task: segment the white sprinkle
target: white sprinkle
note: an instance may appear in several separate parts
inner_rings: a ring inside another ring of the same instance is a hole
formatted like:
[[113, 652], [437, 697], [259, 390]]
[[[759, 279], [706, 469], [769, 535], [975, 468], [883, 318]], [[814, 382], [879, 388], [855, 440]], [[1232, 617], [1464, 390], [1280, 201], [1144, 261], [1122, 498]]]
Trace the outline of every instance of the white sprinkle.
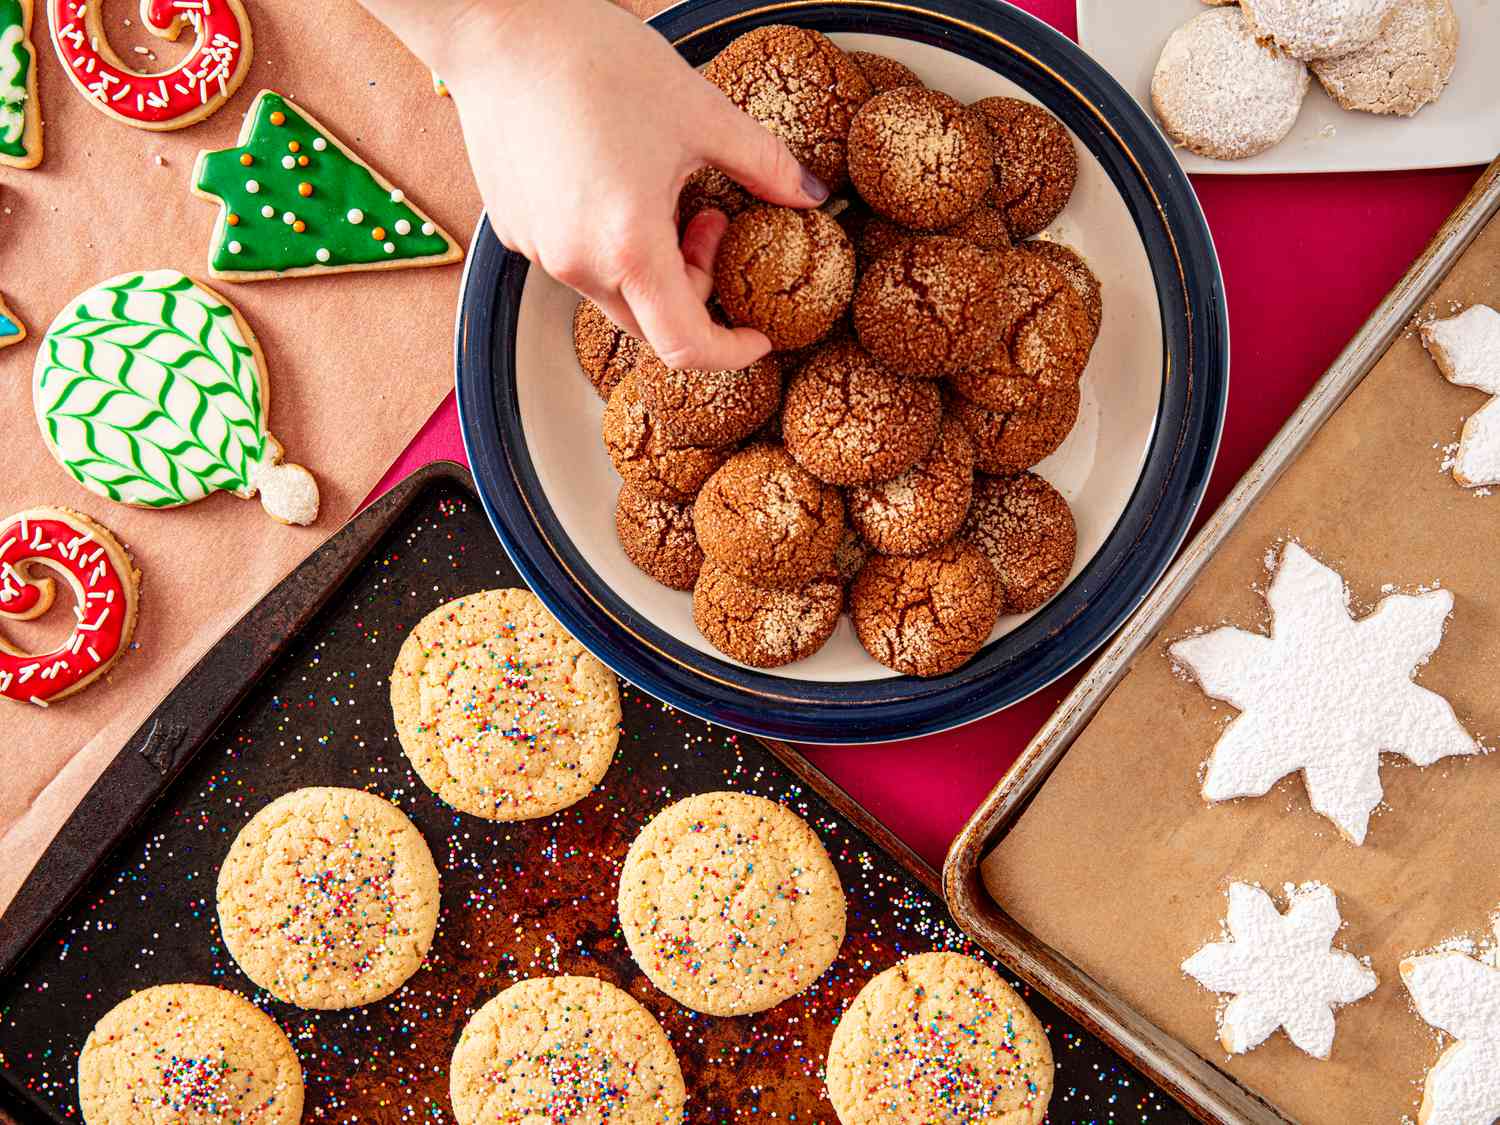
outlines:
[[30, 702], [42, 708], [46, 708], [50, 705], [45, 700], [37, 696], [30, 696]]
[[324, 151], [327, 147], [327, 142], [323, 137], [318, 137], [313, 140], [312, 144], [315, 151]]
[[388, 241], [383, 244], [384, 251], [388, 254], [394, 253], [396, 248], [394, 243]]
[[401, 189], [397, 188], [391, 191], [390, 198], [392, 202], [397, 203], [403, 202], [405, 198], [404, 192]]
[[398, 219], [394, 225], [395, 232], [399, 235], [405, 236], [411, 233], [412, 227], [410, 222], [404, 219]]
[[251, 194], [259, 193], [260, 187], [259, 182], [254, 179], [248, 179], [245, 184], [245, 190]]
[[283, 213], [282, 220], [287, 225], [292, 225], [296, 220], [296, 216], [291, 210]]
[[229, 251], [234, 254], [240, 254], [243, 248], [242, 245], [239, 241], [236, 240], [229, 242], [228, 247]]
[[326, 248], [319, 248], [316, 252], [316, 257], [319, 262], [326, 263], [331, 259], [331, 252]]
[[287, 155], [282, 158], [282, 166], [286, 169], [291, 170], [297, 165], [294, 157], [290, 155]]
[[364, 219], [364, 214], [359, 208], [353, 208], [348, 211], [346, 217], [349, 223], [357, 225], [362, 223]]
[[430, 236], [435, 233], [435, 225], [429, 221], [423, 223], [421, 229], [422, 234], [425, 235]]
[[273, 218], [275, 214], [275, 210], [273, 206], [268, 203], [261, 208], [261, 213], [264, 218]]

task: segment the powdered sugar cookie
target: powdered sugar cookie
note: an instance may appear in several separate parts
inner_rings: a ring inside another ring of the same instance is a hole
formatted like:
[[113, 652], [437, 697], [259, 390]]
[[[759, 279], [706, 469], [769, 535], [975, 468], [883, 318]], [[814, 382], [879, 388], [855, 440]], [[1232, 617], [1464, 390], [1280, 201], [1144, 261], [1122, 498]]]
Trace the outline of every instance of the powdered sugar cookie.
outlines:
[[1258, 886], [1235, 881], [1229, 888], [1226, 927], [1230, 940], [1208, 944], [1182, 963], [1182, 971], [1210, 990], [1234, 995], [1219, 1013], [1220, 1042], [1231, 1055], [1254, 1049], [1278, 1028], [1283, 1028], [1295, 1046], [1317, 1059], [1328, 1059], [1335, 1036], [1334, 1008], [1357, 1001], [1377, 988], [1377, 974], [1353, 955], [1330, 944], [1342, 924], [1333, 889], [1316, 883], [1287, 888], [1288, 909], [1280, 914], [1269, 895]]
[[1414, 682], [1411, 675], [1438, 647], [1454, 598], [1447, 590], [1387, 596], [1370, 615], [1356, 621], [1349, 612], [1350, 593], [1338, 574], [1294, 542], [1287, 544], [1265, 598], [1273, 617], [1269, 636], [1226, 626], [1172, 643], [1169, 656], [1193, 674], [1206, 694], [1229, 703], [1240, 712], [1215, 744], [1201, 790], [1208, 802], [1263, 795], [1284, 775], [1301, 770], [1313, 810], [1330, 819], [1356, 846], [1364, 841], [1371, 813], [1381, 801], [1380, 753], [1399, 753], [1421, 767], [1451, 755], [1469, 755], [1479, 750], [1444, 698]]
[[1203, 156], [1218, 159], [1241, 159], [1256, 155], [1278, 143], [1294, 126], [1310, 81], [1305, 64], [1259, 45], [1238, 8], [1218, 8], [1200, 13], [1171, 34], [1162, 50], [1152, 79], [1152, 104], [1164, 129], [1175, 142]]
[[1338, 57], [1311, 61], [1310, 68], [1328, 94], [1344, 109], [1407, 116], [1438, 99], [1447, 85], [1457, 58], [1459, 27], [1451, 0], [1399, 0], [1375, 39], [1365, 46]]
[[1286, 54], [1303, 60], [1332, 58], [1361, 48], [1375, 39], [1383, 23], [1398, 0], [1241, 0], [1246, 23], [1256, 37], [1269, 41]]
[[[1486, 305], [1475, 305], [1456, 316], [1424, 324], [1420, 331], [1422, 341], [1445, 378], [1458, 385], [1473, 387], [1492, 395], [1500, 395], [1500, 312]], [[1452, 470], [1454, 480], [1466, 487], [1500, 484], [1500, 399], [1493, 398], [1466, 420]]]
[[[37, 87], [35, 50], [31, 40], [33, 0], [0, 0], [0, 165], [26, 169], [39, 165], [43, 154], [42, 122]], [[0, 333], [0, 346], [4, 346], [5, 340]]]
[[1418, 1125], [1467, 1125], [1474, 1122], [1491, 1122], [1500, 1117], [1500, 970], [1456, 948], [1404, 958], [1400, 964], [1401, 977], [1422, 1020], [1454, 1038], [1426, 1075]]

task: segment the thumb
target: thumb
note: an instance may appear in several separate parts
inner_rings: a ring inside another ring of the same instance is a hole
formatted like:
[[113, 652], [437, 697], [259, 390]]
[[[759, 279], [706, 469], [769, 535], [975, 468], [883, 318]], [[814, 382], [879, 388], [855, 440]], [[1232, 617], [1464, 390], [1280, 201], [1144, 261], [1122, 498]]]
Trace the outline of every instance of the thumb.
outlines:
[[724, 96], [714, 91], [717, 107], [703, 135], [707, 142], [704, 158], [759, 198], [783, 206], [809, 208], [821, 205], [829, 197], [829, 188], [797, 161], [783, 141], [750, 116], [737, 108]]

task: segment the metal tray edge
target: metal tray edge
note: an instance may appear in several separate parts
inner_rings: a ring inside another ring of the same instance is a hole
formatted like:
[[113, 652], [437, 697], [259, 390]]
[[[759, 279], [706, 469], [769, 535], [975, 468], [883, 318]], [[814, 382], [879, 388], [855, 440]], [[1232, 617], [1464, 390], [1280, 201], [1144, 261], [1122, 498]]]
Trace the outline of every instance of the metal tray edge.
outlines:
[[1500, 161], [1491, 164], [1406, 273], [1367, 320], [1155, 588], [971, 816], [950, 847], [943, 869], [944, 897], [957, 924], [978, 943], [1043, 992], [1130, 1061], [1200, 1120], [1211, 1122], [1284, 1122], [1286, 1118], [1216, 1067], [1160, 1030], [1066, 959], [1023, 929], [991, 898], [980, 877], [979, 864], [1017, 818], [1156, 632], [1187, 594], [1201, 571], [1243, 516], [1274, 483], [1368, 373], [1490, 219], [1500, 213]]

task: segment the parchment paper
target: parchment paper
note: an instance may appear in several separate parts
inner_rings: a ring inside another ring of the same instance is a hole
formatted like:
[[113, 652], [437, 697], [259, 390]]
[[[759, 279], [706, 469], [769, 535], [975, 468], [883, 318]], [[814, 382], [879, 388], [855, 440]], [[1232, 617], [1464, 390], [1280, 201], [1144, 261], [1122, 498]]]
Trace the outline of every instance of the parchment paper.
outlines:
[[[152, 134], [116, 123], [90, 107], [65, 78], [51, 45], [42, 3], [34, 25], [45, 127], [45, 160], [37, 171], [0, 170], [0, 290], [29, 326], [31, 338], [0, 353], [0, 517], [37, 504], [68, 505], [98, 519], [128, 545], [144, 578], [136, 646], [103, 682], [45, 711], [0, 699], [0, 907], [9, 902], [30, 867], [90, 784], [157, 702], [236, 619], [348, 517], [440, 401], [452, 380], [452, 331], [461, 270], [456, 266], [235, 285], [208, 279], [205, 266], [217, 207], [189, 194], [189, 178], [198, 149], [234, 144], [247, 106], [262, 87], [274, 87], [300, 103], [397, 184], [465, 245], [481, 211], [451, 102], [433, 95], [428, 71], [353, 0], [256, 0], [248, 5], [256, 45], [250, 77], [232, 100], [206, 122], [176, 133]], [[258, 335], [270, 367], [272, 428], [293, 460], [310, 467], [320, 483], [323, 512], [313, 528], [287, 529], [265, 515], [259, 504], [220, 494], [190, 508], [154, 513], [99, 500], [76, 484], [46, 453], [31, 412], [31, 374], [36, 347], [51, 318], [78, 292], [116, 273], [172, 266], [207, 282], [237, 305]], [[134, 2], [109, 0], [104, 22], [125, 58], [144, 60], [131, 47], [144, 44], [165, 67], [187, 48], [141, 36]]]
[[[1199, 770], [1232, 712], [1172, 671], [1164, 646], [1198, 627], [1228, 623], [1265, 632], [1266, 552], [1292, 536], [1344, 575], [1364, 613], [1389, 583], [1405, 588], [1439, 582], [1456, 596], [1445, 639], [1417, 680], [1448, 698], [1473, 735], [1492, 745], [1500, 741], [1500, 500], [1461, 489], [1439, 467], [1441, 451], [1486, 396], [1443, 381], [1412, 330], [1397, 342], [1276, 486], [1239, 525], [1179, 608], [1071, 748], [1014, 829], [986, 860], [982, 872], [990, 892], [1016, 919], [1163, 1028], [1299, 1122], [1390, 1122], [1416, 1112], [1423, 1077], [1440, 1052], [1436, 1034], [1414, 1014], [1397, 969], [1401, 957], [1458, 934], [1484, 937], [1490, 912], [1500, 906], [1500, 871], [1493, 850], [1500, 833], [1500, 754], [1446, 760], [1424, 770], [1388, 754], [1382, 761], [1386, 806], [1376, 813], [1363, 848], [1352, 846], [1310, 809], [1300, 777], [1286, 779], [1265, 797], [1209, 807], [1199, 796]], [[1219, 934], [1230, 880], [1259, 881], [1279, 897], [1282, 884], [1316, 879], [1335, 888], [1346, 924], [1337, 941], [1355, 953], [1370, 955], [1381, 984], [1371, 997], [1339, 1011], [1332, 1057], [1321, 1063], [1300, 1052], [1280, 1032], [1250, 1054], [1228, 1059], [1216, 1040], [1216, 997], [1179, 972], [1180, 961]], [[1492, 222], [1443, 284], [1426, 311], [1445, 316], [1474, 301], [1500, 305], [1500, 222]]]

